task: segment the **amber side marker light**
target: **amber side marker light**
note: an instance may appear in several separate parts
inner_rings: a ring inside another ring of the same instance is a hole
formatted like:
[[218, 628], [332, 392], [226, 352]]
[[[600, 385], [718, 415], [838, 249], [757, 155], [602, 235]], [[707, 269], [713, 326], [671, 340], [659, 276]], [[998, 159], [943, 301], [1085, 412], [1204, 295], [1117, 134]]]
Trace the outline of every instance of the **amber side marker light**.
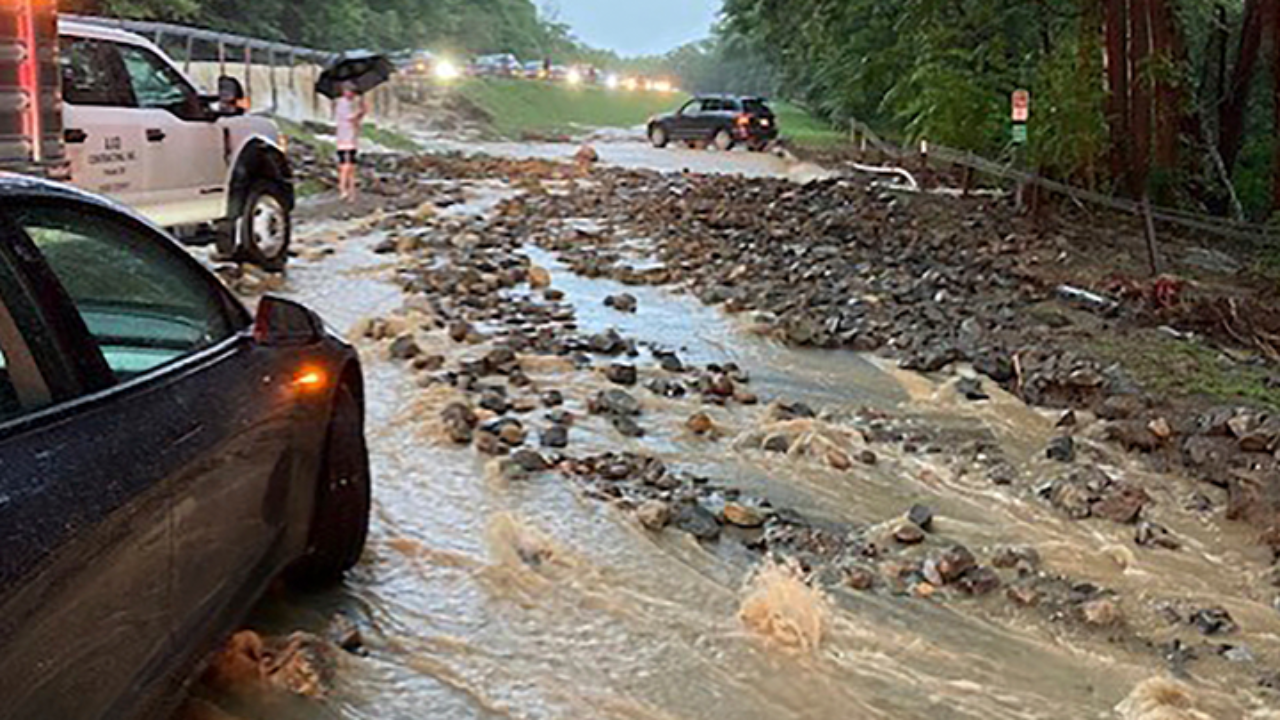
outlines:
[[326, 374], [323, 369], [312, 367], [303, 367], [295, 376], [293, 380], [293, 386], [301, 391], [312, 392], [320, 390], [326, 387], [328, 383], [328, 379]]

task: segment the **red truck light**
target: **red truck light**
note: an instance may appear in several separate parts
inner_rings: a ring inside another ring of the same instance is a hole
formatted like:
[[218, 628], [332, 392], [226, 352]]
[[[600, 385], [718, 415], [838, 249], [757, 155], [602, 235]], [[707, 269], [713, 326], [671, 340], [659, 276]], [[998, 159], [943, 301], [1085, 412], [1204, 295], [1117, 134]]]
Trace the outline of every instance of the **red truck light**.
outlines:
[[31, 138], [33, 155], [32, 159], [36, 162], [42, 161], [42, 138], [39, 79], [39, 60], [35, 29], [35, 9], [32, 2], [19, 2], [17, 36], [23, 55], [19, 60], [18, 69], [18, 83], [20, 89], [27, 99], [24, 121], [24, 134]]
[[[45, 137], [45, 111], [57, 111], [56, 95], [42, 98], [42, 90], [51, 91], [57, 88], [41, 88], [42, 66], [52, 66], [54, 61], [48, 50], [41, 52], [41, 36], [53, 32], [55, 10], [52, 0], [0, 0], [0, 74], [0, 155], [0, 159], [39, 163], [46, 159]], [[49, 118], [51, 130], [56, 132], [58, 125], [56, 118]], [[54, 156], [58, 155], [54, 148], [48, 148]]]

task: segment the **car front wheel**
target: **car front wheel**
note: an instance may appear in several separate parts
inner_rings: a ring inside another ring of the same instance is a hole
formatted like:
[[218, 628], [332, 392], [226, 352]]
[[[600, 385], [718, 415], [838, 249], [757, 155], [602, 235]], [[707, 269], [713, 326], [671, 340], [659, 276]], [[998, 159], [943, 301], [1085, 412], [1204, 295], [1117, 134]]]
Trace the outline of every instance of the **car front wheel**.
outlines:
[[251, 186], [235, 228], [238, 254], [247, 260], [268, 270], [282, 270], [287, 262], [292, 230], [285, 189], [277, 182], [262, 180]]
[[342, 579], [343, 574], [358, 562], [367, 538], [371, 505], [371, 480], [360, 405], [349, 386], [344, 385], [337, 392], [326, 442], [309, 535], [307, 553], [290, 569], [289, 577], [295, 584], [314, 587], [336, 583]]
[[650, 129], [649, 138], [654, 147], [659, 148], [665, 148], [669, 141], [666, 129], [659, 125], [655, 125]]

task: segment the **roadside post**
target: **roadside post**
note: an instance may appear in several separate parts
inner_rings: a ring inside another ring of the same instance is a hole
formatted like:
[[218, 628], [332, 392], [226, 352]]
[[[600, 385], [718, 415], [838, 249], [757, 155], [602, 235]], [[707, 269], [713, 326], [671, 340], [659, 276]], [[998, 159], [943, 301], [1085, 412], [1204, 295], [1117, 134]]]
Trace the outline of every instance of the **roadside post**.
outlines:
[[[1013, 92], [1011, 99], [1012, 137], [1015, 169], [1019, 171], [1025, 170], [1025, 147], [1029, 139], [1027, 124], [1029, 119], [1030, 93], [1022, 88]], [[1024, 178], [1019, 177], [1015, 196], [1017, 210], [1021, 213], [1025, 208], [1026, 183]]]
[[253, 60], [252, 49], [250, 45], [246, 43], [243, 49], [244, 54], [245, 92], [249, 102], [249, 108], [252, 109], [253, 97], [252, 66]]

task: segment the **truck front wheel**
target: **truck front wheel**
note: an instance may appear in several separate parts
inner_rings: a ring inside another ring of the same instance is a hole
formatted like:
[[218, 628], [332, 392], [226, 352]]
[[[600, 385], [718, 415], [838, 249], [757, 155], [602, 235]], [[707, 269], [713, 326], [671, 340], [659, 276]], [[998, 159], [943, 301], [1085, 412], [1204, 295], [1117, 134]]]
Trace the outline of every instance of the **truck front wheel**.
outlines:
[[244, 202], [240, 216], [235, 221], [235, 254], [244, 259], [268, 270], [282, 270], [287, 262], [292, 230], [286, 190], [277, 182], [268, 180], [259, 180], [251, 186]]

